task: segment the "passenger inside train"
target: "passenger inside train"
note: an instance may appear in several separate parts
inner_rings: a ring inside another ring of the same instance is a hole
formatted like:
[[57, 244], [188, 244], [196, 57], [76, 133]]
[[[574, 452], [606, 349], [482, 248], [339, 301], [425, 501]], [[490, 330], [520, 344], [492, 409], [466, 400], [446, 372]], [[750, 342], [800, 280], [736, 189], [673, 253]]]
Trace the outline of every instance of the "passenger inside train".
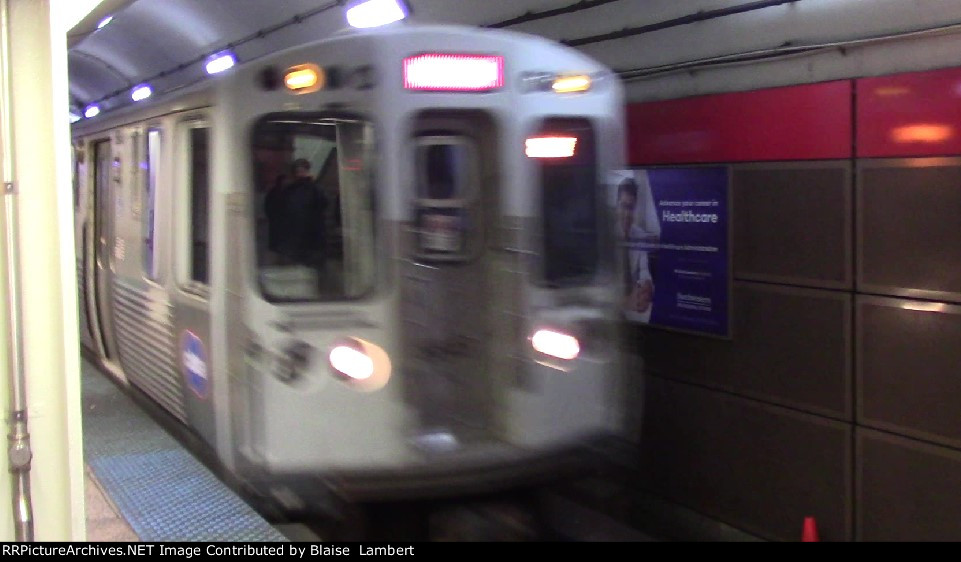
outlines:
[[[349, 198], [341, 195], [342, 175], [363, 172], [358, 165], [343, 165], [337, 145], [351, 142], [351, 134], [345, 132], [351, 126], [337, 123], [265, 123], [261, 125], [255, 144], [261, 179], [274, 175], [274, 179], [258, 202], [258, 220], [267, 223], [257, 229], [258, 265], [263, 292], [268, 299], [277, 301], [338, 300], [359, 294], [366, 282], [344, 269], [358, 267], [345, 262], [345, 255], [362, 258], [363, 248], [371, 247], [370, 234], [359, 228], [345, 238], [344, 227], [370, 223], [367, 187], [357, 190]], [[354, 255], [344, 247], [357, 248]]]

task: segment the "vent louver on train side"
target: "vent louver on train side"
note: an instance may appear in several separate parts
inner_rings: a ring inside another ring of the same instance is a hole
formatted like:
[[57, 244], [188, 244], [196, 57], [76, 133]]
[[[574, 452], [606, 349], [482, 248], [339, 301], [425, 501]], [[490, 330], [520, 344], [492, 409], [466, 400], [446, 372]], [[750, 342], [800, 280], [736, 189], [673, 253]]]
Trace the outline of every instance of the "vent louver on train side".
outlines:
[[[121, 364], [130, 381], [178, 419], [186, 423], [187, 419], [179, 371], [172, 353], [175, 348], [173, 331], [172, 307], [169, 302], [153, 302], [147, 290], [142, 289], [118, 279], [114, 286], [114, 305]], [[161, 315], [150, 311], [158, 307], [162, 308]]]

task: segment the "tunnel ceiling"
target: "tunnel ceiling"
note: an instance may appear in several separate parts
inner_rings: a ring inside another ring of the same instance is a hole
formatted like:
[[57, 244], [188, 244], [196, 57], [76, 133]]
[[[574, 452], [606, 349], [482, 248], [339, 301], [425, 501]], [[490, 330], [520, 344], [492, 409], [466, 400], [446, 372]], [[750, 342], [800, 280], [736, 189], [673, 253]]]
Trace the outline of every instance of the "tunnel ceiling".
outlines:
[[[826, 49], [843, 50], [846, 45], [917, 35], [920, 31], [937, 33], [961, 29], [961, 3], [938, 0], [874, 0], [869, 18], [858, 0], [573, 0], [409, 0], [415, 21], [465, 24], [496, 27], [539, 35], [571, 44], [615, 70], [632, 86], [633, 97], [643, 96], [644, 80], [670, 72], [683, 79], [699, 68], [717, 68], [773, 56], [792, 56]], [[229, 46], [243, 63], [292, 46], [323, 38], [345, 27], [342, 0], [106, 0], [68, 33], [71, 107], [75, 111], [95, 102], [107, 110], [130, 103], [130, 89], [148, 81], [156, 92], [164, 92], [205, 79], [203, 64], [208, 56]], [[108, 14], [114, 16], [109, 25], [97, 30], [97, 23]]]
[[[147, 81], [157, 93], [204, 79], [203, 62], [209, 55], [229, 47], [235, 52], [240, 62], [250, 61], [282, 49], [328, 36], [346, 26], [341, 3], [334, 0], [136, 0], [108, 3], [75, 27], [68, 36], [71, 107], [75, 111], [95, 102], [107, 109], [128, 104], [130, 88]], [[415, 21], [442, 22], [487, 25], [518, 17], [528, 12], [540, 12], [570, 5], [570, 0], [520, 0], [511, 2], [471, 0], [412, 0]], [[114, 18], [100, 30], [95, 26], [109, 12]]]
[[[345, 26], [342, 3], [335, 0], [107, 0], [94, 12], [89, 15], [68, 34], [71, 107], [75, 112], [94, 102], [106, 110], [128, 104], [130, 88], [148, 81], [156, 92], [163, 92], [204, 79], [203, 61], [211, 54], [231, 46], [241, 63], [295, 45], [331, 35]], [[575, 40], [682, 18], [692, 13], [723, 9], [743, 3], [735, 1], [689, 0], [678, 2], [667, 0], [411, 0], [414, 21], [453, 23], [498, 27], [537, 34], [557, 40]], [[594, 40], [579, 47], [615, 69], [619, 62], [615, 56], [626, 49], [643, 58], [648, 49], [635, 50], [631, 46], [638, 38]], [[109, 24], [99, 30], [96, 25], [107, 13], [114, 17]]]

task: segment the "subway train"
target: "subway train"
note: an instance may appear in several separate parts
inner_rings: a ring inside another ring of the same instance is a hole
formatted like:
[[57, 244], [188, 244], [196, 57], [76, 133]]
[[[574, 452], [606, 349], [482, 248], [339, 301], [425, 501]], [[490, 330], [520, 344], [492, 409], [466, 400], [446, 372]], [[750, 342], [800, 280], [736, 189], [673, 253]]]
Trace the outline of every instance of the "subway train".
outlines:
[[252, 489], [292, 507], [311, 506], [319, 489], [358, 499], [438, 496], [535, 481], [590, 456], [583, 453], [623, 431], [625, 415], [618, 344], [619, 273], [614, 248], [610, 173], [624, 166], [623, 91], [616, 75], [580, 52], [538, 37], [500, 30], [404, 23], [379, 29], [350, 31], [236, 66], [179, 91], [155, 96], [74, 124], [76, 242], [82, 345], [117, 383], [144, 397], [211, 452], [217, 463]]

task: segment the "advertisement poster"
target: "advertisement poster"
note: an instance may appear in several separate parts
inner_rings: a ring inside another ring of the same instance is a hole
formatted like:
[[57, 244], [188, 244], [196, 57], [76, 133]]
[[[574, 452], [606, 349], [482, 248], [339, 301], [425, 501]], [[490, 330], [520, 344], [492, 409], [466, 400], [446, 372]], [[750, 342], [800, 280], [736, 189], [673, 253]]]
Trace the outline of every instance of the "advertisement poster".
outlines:
[[623, 311], [628, 321], [684, 331], [729, 337], [729, 304], [730, 294], [728, 169], [724, 167], [690, 167], [622, 170], [614, 179], [617, 231], [620, 239], [619, 258], [622, 262], [625, 289]]

